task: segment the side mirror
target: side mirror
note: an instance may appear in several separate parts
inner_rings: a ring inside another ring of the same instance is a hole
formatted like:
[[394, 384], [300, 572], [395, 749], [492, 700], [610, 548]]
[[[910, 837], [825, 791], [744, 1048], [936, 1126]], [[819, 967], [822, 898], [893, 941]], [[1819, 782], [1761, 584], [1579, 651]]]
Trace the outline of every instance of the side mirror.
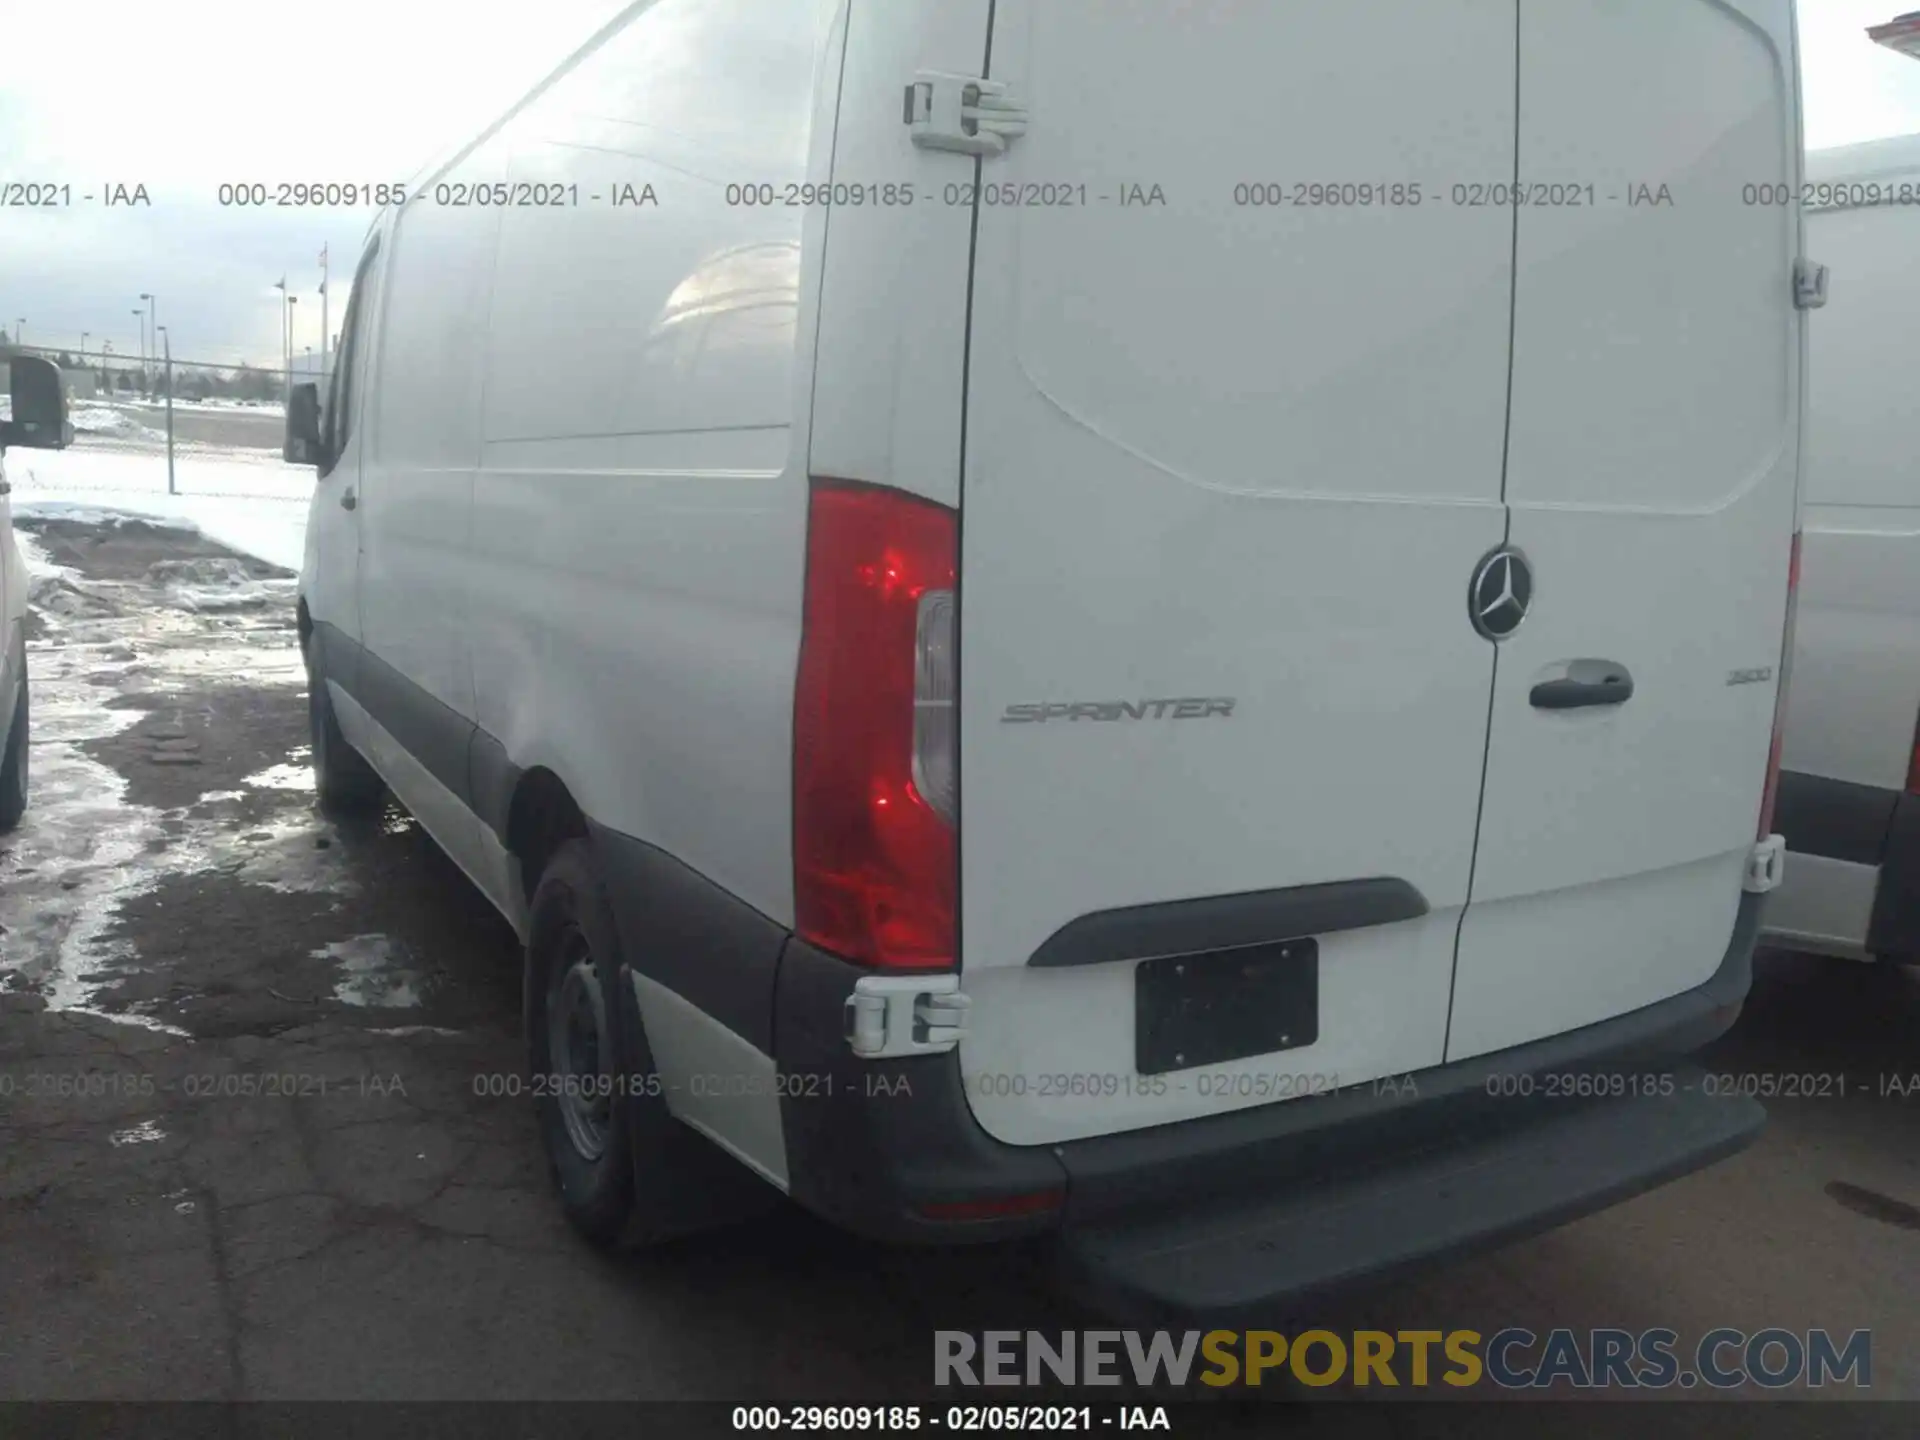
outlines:
[[56, 365], [42, 357], [15, 354], [6, 360], [9, 378], [11, 417], [0, 424], [0, 447], [62, 449], [73, 442], [73, 429], [67, 417], [66, 395], [61, 373]]
[[317, 384], [303, 383], [292, 388], [288, 401], [283, 446], [283, 459], [290, 464], [325, 466], [325, 447], [320, 428], [320, 405]]

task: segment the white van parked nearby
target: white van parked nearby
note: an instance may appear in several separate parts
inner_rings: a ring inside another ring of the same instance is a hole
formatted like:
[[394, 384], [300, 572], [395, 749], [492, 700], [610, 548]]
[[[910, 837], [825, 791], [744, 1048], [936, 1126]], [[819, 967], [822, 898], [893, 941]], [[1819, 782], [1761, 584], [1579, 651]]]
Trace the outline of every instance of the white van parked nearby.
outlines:
[[1920, 134], [1813, 152], [1805, 161], [1808, 245], [1836, 275], [1831, 302], [1810, 325], [1803, 568], [1777, 818], [1793, 854], [1786, 881], [1768, 908], [1768, 938], [1793, 946], [1848, 957], [1920, 961], [1920, 441], [1916, 441], [1914, 383], [1920, 368]]
[[26, 811], [29, 788], [29, 694], [26, 651], [27, 581], [25, 566], [13, 536], [9, 482], [6, 475], [5, 451], [9, 448], [63, 449], [72, 438], [61, 374], [53, 363], [34, 356], [12, 355], [0, 367], [4, 371], [9, 404], [5, 417], [0, 419], [0, 834], [14, 830]]
[[1783, 848], [1768, 819], [1796, 520], [1805, 308], [1818, 297], [1796, 206], [1748, 204], [1746, 187], [1800, 185], [1794, 18], [1789, 0], [1366, 0], [1215, 7], [1103, 0], [664, 0], [631, 6], [490, 130], [431, 169], [369, 233], [324, 420], [311, 387], [290, 405], [288, 455], [319, 466], [299, 604], [322, 801], [368, 805], [390, 786], [525, 938], [529, 1077], [565, 1210], [594, 1239], [651, 1240], [780, 1193], [857, 1232], [902, 1242], [1054, 1235], [1066, 1275], [1115, 1311], [1234, 1314], [1561, 1221], [1707, 1164], [1755, 1136], [1761, 1109], [1692, 1088], [1671, 1063], [1732, 1023]]

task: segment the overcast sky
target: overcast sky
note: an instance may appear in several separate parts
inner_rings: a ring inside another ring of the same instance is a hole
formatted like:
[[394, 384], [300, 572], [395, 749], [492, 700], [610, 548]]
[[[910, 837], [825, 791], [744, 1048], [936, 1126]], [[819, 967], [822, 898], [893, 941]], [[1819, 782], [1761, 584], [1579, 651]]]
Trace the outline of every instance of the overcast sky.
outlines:
[[[299, 299], [297, 348], [319, 345], [318, 254], [327, 245], [336, 282], [333, 327], [372, 211], [223, 210], [213, 203], [221, 181], [406, 181], [442, 148], [476, 131], [621, 8], [626, 0], [540, 0], [526, 7], [495, 7], [486, 0], [325, 0], [317, 8], [244, 0], [0, 0], [0, 181], [62, 181], [97, 194], [114, 182], [146, 185], [152, 208], [122, 209], [80, 204], [60, 213], [0, 209], [0, 326], [10, 334], [23, 316], [27, 343], [77, 347], [82, 331], [126, 354], [136, 352], [138, 294], [154, 292], [177, 357], [276, 364], [281, 342], [275, 281], [284, 273]], [[1807, 142], [1817, 147], [1920, 131], [1920, 63], [1873, 46], [1863, 32], [1916, 0], [1800, 0]]]

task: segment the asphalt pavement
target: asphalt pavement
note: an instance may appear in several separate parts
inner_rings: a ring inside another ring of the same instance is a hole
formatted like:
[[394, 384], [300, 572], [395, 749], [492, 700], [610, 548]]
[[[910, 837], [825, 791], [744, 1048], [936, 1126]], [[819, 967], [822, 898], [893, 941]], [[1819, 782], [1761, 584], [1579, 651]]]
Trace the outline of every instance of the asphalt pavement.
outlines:
[[[64, 574], [38, 586], [30, 649], [36, 716], [31, 819], [0, 850], [0, 1396], [19, 1399], [663, 1399], [871, 1401], [925, 1394], [936, 1329], [1060, 1329], [1088, 1323], [1053, 1296], [1033, 1251], [891, 1252], [842, 1235], [796, 1210], [640, 1255], [608, 1258], [572, 1238], [550, 1193], [528, 1106], [496, 1078], [520, 1074], [517, 947], [511, 932], [412, 820], [397, 809], [359, 827], [329, 823], [312, 806], [290, 576], [151, 524], [29, 521], [21, 529]], [[1707, 1062], [1732, 1082], [1818, 1091], [1769, 1101], [1772, 1123], [1755, 1147], [1718, 1166], [1566, 1228], [1348, 1300], [1317, 1323], [1390, 1329], [1657, 1327], [1873, 1331], [1873, 1398], [1920, 1397], [1920, 972], [1764, 954], [1748, 1010]], [[1290, 1395], [1292, 1428], [1346, 1427], [1353, 1408], [1320, 1391]], [[1873, 1427], [1911, 1433], [1911, 1410], [1888, 1405]]]

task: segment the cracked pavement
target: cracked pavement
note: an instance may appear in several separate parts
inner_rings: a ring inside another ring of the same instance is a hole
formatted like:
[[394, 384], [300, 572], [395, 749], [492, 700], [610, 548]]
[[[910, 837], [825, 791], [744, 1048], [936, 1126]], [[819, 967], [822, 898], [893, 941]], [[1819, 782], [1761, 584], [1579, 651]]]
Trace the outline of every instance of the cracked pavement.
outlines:
[[[1062, 1328], [1087, 1322], [1048, 1296], [1026, 1251], [906, 1253], [865, 1245], [794, 1211], [643, 1254], [609, 1259], [572, 1238], [551, 1195], [527, 1100], [487, 1093], [521, 1072], [517, 949], [510, 931], [412, 820], [396, 809], [355, 828], [318, 817], [306, 781], [304, 685], [293, 643], [290, 578], [185, 534], [134, 521], [22, 520], [38, 573], [30, 641], [35, 710], [34, 793], [27, 823], [0, 848], [0, 1394], [21, 1399], [669, 1399], [866, 1401], [922, 1397], [932, 1372], [933, 1329]], [[1617, 1326], [1874, 1329], [1874, 1395], [1920, 1398], [1920, 1312], [1910, 1295], [1920, 1264], [1920, 1098], [1855, 1091], [1848, 1097], [1776, 1101], [1762, 1142], [1729, 1162], [1578, 1224], [1356, 1299], [1321, 1324], [1399, 1328]], [[1779, 955], [1766, 958], [1747, 1015], [1711, 1058], [1720, 1071], [1920, 1075], [1920, 974]]]

